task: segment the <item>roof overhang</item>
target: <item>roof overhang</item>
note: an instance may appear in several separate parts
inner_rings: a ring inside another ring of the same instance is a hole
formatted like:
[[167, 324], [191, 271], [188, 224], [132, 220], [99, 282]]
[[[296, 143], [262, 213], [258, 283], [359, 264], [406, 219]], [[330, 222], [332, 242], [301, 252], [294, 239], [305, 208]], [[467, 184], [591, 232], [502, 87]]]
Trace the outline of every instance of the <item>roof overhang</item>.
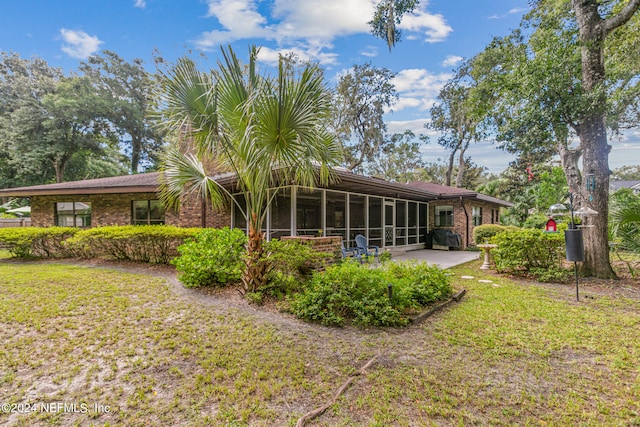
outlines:
[[82, 195], [105, 194], [139, 193], [153, 193], [157, 192], [158, 188], [157, 186], [141, 186], [137, 187], [122, 187], [100, 188], [83, 188], [61, 189], [37, 189], [33, 190], [23, 189], [10, 190], [12, 189], [0, 190], [0, 196], [20, 197], [24, 197], [54, 195]]

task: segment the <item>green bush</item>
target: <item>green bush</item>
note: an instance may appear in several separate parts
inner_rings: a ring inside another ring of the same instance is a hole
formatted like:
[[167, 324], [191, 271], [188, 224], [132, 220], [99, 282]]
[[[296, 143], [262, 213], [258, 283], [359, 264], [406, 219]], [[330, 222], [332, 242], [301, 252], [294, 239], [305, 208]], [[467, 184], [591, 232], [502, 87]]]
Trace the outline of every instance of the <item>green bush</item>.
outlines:
[[31, 257], [66, 257], [72, 255], [63, 243], [68, 238], [79, 232], [79, 228], [63, 227], [12, 227], [8, 228], [0, 228], [0, 244], [8, 249], [12, 257], [28, 258]]
[[[326, 325], [342, 325], [347, 322], [355, 325], [370, 326], [398, 326], [408, 324], [410, 315], [417, 309], [425, 305], [445, 298], [451, 294], [452, 290], [446, 275], [439, 269], [413, 263], [387, 263], [375, 268], [364, 267], [355, 261], [348, 261], [328, 267], [324, 272], [315, 273], [304, 291], [291, 298], [291, 310], [297, 316], [306, 320], [319, 322]], [[392, 284], [392, 299], [388, 295], [388, 284]]]
[[260, 262], [265, 263], [268, 283], [267, 287], [259, 290], [263, 293], [280, 299], [284, 296], [299, 292], [304, 289], [305, 283], [311, 278], [314, 271], [323, 269], [326, 264], [335, 257], [333, 253], [315, 251], [310, 243], [291, 240], [282, 241], [275, 239], [265, 243], [263, 255]]
[[196, 287], [210, 285], [223, 286], [240, 280], [245, 266], [243, 257], [247, 240], [246, 236], [241, 230], [225, 228], [221, 229], [202, 229], [178, 248], [180, 255], [172, 261], [179, 273], [179, 279], [187, 287]]
[[452, 290], [448, 277], [443, 270], [435, 266], [424, 263], [416, 262], [403, 262], [401, 263], [389, 263], [385, 267], [388, 273], [387, 276], [394, 287], [407, 295], [412, 304], [419, 306], [425, 306], [434, 302], [448, 298], [451, 294]]
[[524, 228], [533, 228], [544, 229], [546, 224], [549, 219], [549, 216], [542, 214], [534, 214], [528, 216], [525, 221], [523, 225]]
[[491, 242], [499, 246], [492, 251], [498, 272], [519, 273], [527, 274], [533, 269], [547, 269], [560, 267], [564, 254], [564, 237], [562, 233], [547, 233], [539, 229], [520, 229], [516, 230], [509, 230], [499, 233], [492, 238]]
[[473, 239], [476, 244], [483, 244], [489, 241], [497, 234], [504, 231], [518, 229], [517, 227], [511, 226], [504, 226], [497, 224], [485, 224], [474, 227], [473, 232]]
[[549, 268], [532, 268], [530, 272], [536, 279], [541, 282], [552, 283], [568, 283], [574, 274], [573, 270], [565, 268], [558, 266], [553, 266]]
[[152, 225], [148, 226], [136, 225], [128, 225], [126, 226], [106, 226], [80, 230], [71, 238], [65, 242], [66, 248], [76, 256], [88, 258], [103, 257], [104, 256], [121, 260], [164, 264], [169, 263], [172, 258], [178, 255], [177, 247], [195, 234], [198, 229], [177, 227], [164, 225]]

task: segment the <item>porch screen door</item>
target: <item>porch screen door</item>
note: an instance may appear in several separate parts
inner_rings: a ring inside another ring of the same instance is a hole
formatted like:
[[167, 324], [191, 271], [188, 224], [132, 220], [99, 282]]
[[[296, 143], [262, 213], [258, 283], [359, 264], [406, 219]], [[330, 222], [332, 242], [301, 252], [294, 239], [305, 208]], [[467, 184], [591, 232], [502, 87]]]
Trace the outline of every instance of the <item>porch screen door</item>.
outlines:
[[389, 200], [385, 200], [385, 208], [384, 215], [385, 219], [384, 234], [384, 246], [394, 246], [395, 224], [395, 203]]

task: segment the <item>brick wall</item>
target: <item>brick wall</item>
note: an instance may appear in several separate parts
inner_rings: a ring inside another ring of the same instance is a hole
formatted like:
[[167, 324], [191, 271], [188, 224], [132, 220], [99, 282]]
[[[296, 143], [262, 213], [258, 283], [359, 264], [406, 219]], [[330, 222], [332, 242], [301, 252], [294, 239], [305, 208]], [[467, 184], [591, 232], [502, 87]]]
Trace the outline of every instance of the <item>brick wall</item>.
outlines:
[[342, 243], [342, 236], [326, 236], [322, 237], [306, 236], [284, 236], [280, 239], [284, 241], [291, 240], [306, 242], [310, 242], [313, 249], [318, 251], [325, 252], [329, 252], [338, 254], [340, 252]]
[[447, 200], [438, 200], [429, 203], [429, 229], [432, 230], [435, 228], [435, 206], [441, 206], [446, 205], [453, 206], [453, 217], [454, 223], [453, 227], [437, 227], [448, 229], [461, 235], [462, 245], [462, 250], [475, 243], [473, 240], [473, 216], [472, 218], [473, 207], [482, 207], [482, 224], [492, 224], [491, 213], [493, 209], [500, 209], [497, 205], [482, 201], [465, 199], [461, 203], [460, 199], [449, 199]]
[[[90, 202], [92, 211], [91, 216], [91, 226], [118, 225], [128, 225], [132, 223], [132, 200], [153, 200], [159, 197], [154, 193], [120, 193], [116, 194], [76, 195], [46, 196], [31, 196], [31, 219], [34, 226], [43, 227], [55, 225], [55, 202]], [[187, 227], [201, 227], [202, 202], [197, 200], [190, 200], [182, 204], [179, 214], [168, 209], [165, 214], [165, 224]], [[230, 226], [230, 212], [229, 207], [215, 212], [207, 203], [206, 214], [206, 227], [218, 227]]]
[[[169, 211], [165, 212], [165, 224], [186, 227], [203, 227], [202, 218], [202, 199], [195, 197], [190, 197], [182, 202], [180, 208], [179, 212]], [[211, 228], [220, 228], [231, 225], [231, 218], [230, 207], [227, 206], [222, 209], [213, 210], [210, 202], [205, 201], [205, 226]]]

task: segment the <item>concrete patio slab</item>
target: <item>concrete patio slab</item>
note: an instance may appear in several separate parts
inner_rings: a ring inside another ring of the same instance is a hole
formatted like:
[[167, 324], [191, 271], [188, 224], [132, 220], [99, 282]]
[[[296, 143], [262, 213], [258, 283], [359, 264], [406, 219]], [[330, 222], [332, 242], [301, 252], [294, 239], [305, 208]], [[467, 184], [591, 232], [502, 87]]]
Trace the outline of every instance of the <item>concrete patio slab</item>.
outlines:
[[480, 252], [466, 251], [446, 251], [425, 249], [406, 252], [405, 254], [395, 256], [391, 259], [399, 261], [410, 260], [416, 260], [423, 261], [429, 264], [434, 264], [444, 269], [478, 259], [481, 253]]

